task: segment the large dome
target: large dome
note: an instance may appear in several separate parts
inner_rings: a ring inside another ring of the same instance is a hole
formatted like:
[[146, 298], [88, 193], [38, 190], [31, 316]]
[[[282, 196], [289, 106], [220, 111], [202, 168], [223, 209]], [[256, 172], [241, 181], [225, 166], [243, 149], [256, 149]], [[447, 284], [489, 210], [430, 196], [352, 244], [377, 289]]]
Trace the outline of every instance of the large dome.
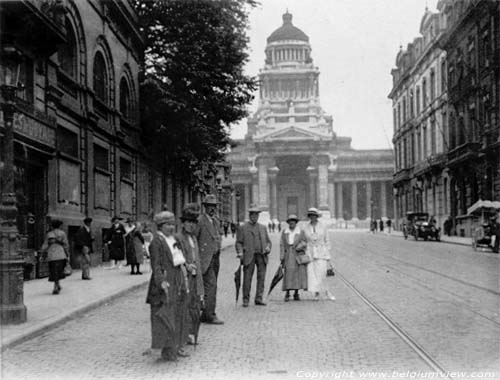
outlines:
[[301, 30], [292, 24], [292, 14], [288, 13], [283, 14], [283, 25], [279, 28], [274, 31], [267, 39], [267, 43], [270, 43], [278, 41], [291, 40], [309, 41], [309, 37]]

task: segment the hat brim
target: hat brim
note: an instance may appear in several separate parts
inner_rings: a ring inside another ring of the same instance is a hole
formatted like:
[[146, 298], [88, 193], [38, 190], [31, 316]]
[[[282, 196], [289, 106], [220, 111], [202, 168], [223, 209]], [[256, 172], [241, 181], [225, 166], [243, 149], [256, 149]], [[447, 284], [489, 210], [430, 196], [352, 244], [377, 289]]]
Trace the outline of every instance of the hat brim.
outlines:
[[291, 221], [299, 222], [298, 221], [300, 220], [297, 218], [290, 218], [285, 221], [288, 223]]
[[253, 209], [252, 211], [252, 209], [247, 212], [252, 213], [261, 213], [261, 210], [257, 210]]

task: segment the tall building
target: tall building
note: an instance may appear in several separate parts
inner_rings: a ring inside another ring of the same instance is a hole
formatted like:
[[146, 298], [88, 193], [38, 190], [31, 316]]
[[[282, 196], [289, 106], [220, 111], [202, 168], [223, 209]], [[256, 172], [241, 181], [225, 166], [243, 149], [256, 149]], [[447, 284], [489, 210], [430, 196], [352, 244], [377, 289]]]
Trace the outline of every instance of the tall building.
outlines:
[[405, 219], [406, 213], [411, 211], [426, 212], [434, 216], [440, 226], [449, 214], [450, 205], [449, 192], [450, 179], [445, 166], [447, 159], [448, 144], [447, 131], [447, 77], [446, 52], [440, 49], [437, 42], [444, 29], [444, 21], [439, 13], [434, 13], [426, 9], [420, 23], [420, 36], [414, 39], [405, 50], [401, 49], [396, 58], [396, 68], [392, 70], [393, 87], [389, 96], [393, 102], [395, 164], [394, 185], [396, 224], [399, 228]]
[[260, 93], [258, 109], [248, 121], [248, 130], [244, 140], [237, 141], [238, 145], [228, 156], [228, 161], [232, 164], [231, 175], [236, 196], [233, 219], [241, 221], [248, 217], [247, 213], [250, 203], [257, 204], [262, 211], [260, 221], [266, 224], [270, 219], [284, 221], [290, 212], [305, 218], [307, 208], [314, 206], [319, 208], [324, 218], [333, 223], [348, 221], [360, 225], [366, 224], [370, 217], [377, 218], [392, 217], [392, 183], [393, 159], [391, 150], [353, 150], [350, 137], [337, 136], [333, 129], [331, 116], [326, 114], [320, 105], [319, 86], [319, 69], [313, 63], [309, 38], [303, 31], [293, 25], [291, 13], [283, 14], [283, 24], [267, 38], [265, 66], [259, 71]]
[[456, 1], [443, 0], [438, 2], [438, 7], [446, 23], [446, 30], [438, 42], [447, 53], [448, 78], [449, 140], [448, 165], [450, 177], [450, 194], [451, 200], [450, 215], [453, 221], [454, 234], [469, 237], [473, 223], [473, 218], [467, 214], [467, 209], [479, 199], [500, 201], [500, 1], [478, 0]]

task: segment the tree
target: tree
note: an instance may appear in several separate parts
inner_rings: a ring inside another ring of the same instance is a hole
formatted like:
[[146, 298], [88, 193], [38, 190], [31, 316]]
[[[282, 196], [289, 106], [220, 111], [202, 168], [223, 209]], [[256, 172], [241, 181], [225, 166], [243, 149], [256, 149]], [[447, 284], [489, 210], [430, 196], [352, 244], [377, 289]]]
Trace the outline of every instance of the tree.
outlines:
[[245, 75], [242, 70], [248, 59], [248, 39], [246, 32], [248, 25], [248, 12], [256, 3], [252, 0], [137, 0], [136, 5], [146, 42], [144, 79], [141, 85], [141, 109], [144, 143], [155, 158], [166, 164], [177, 175], [189, 177], [197, 165], [220, 160], [229, 141], [230, 126], [247, 115], [247, 106], [253, 98], [253, 92], [257, 86], [256, 79]]

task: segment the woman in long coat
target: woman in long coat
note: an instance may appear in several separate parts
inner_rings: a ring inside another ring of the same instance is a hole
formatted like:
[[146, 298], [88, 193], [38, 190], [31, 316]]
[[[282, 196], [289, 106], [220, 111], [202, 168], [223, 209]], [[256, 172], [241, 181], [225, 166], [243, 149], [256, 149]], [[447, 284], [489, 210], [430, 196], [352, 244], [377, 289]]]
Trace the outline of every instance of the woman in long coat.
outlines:
[[306, 253], [311, 257], [311, 262], [307, 265], [308, 291], [313, 292], [315, 296], [315, 300], [319, 300], [321, 293], [325, 293], [326, 297], [332, 301], [336, 299], [329, 291], [326, 281], [326, 277], [328, 266], [330, 259], [330, 243], [326, 226], [318, 221], [320, 214], [316, 208], [309, 208], [308, 213], [309, 222], [303, 229], [307, 242], [307, 248]]
[[107, 242], [109, 250], [109, 259], [115, 262], [108, 269], [114, 269], [118, 264], [118, 268], [121, 268], [121, 262], [125, 257], [125, 238], [126, 232], [124, 226], [118, 221], [121, 219], [116, 216], [112, 217], [112, 225], [108, 232], [107, 238]]
[[180, 246], [180, 242], [174, 237], [175, 225], [175, 215], [168, 211], [164, 211], [153, 217], [158, 229], [150, 246], [152, 274], [148, 290], [146, 302], [151, 305], [151, 315], [152, 349], [161, 349], [161, 359], [167, 361], [176, 361], [178, 356], [188, 356], [182, 350], [183, 343], [185, 344], [187, 324], [187, 307], [188, 285], [186, 262]]
[[305, 234], [297, 227], [298, 217], [292, 214], [288, 217], [287, 222], [290, 226], [282, 231], [280, 246], [280, 259], [284, 269], [284, 277], [282, 290], [286, 291], [285, 302], [288, 302], [290, 298], [290, 290], [294, 290], [294, 300], [300, 301], [299, 292], [300, 289], [307, 289], [307, 272], [305, 264], [299, 264], [297, 260], [299, 255], [304, 255], [307, 244]]
[[131, 275], [143, 275], [140, 271], [140, 265], [143, 264], [144, 258], [144, 238], [140, 231], [140, 223], [135, 223], [130, 219], [130, 224], [127, 220], [128, 226], [126, 229], [126, 234], [125, 238], [126, 246], [126, 251], [127, 265], [131, 265]]

